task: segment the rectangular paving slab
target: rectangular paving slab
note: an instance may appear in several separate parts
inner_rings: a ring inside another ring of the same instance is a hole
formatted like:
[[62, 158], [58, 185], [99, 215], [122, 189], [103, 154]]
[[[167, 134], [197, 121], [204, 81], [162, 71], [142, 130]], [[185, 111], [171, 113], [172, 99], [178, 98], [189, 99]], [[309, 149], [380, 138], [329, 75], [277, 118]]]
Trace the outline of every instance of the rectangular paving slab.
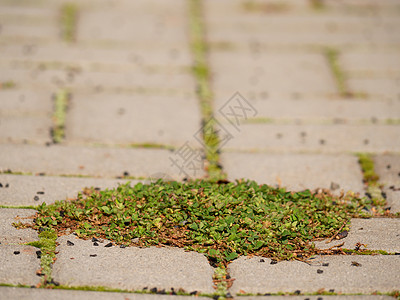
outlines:
[[350, 255], [348, 256], [326, 256], [318, 257], [310, 261], [310, 264], [298, 261], [285, 261], [272, 264], [270, 259], [257, 257], [250, 258], [242, 257], [233, 262], [229, 266], [229, 272], [232, 278], [235, 278], [231, 290], [232, 293], [236, 294], [242, 291], [246, 293], [262, 293], [293, 292], [298, 291], [305, 293], [312, 293], [322, 289], [326, 291], [332, 290], [337, 293], [371, 293], [376, 291], [383, 292], [391, 292], [399, 289], [400, 275], [398, 271], [400, 268], [400, 256], [388, 255], [373, 256], [357, 255]]
[[40, 269], [40, 260], [37, 255], [38, 248], [32, 246], [20, 245], [6, 245], [0, 244], [0, 283], [6, 284], [23, 285], [36, 285], [41, 281], [40, 277], [36, 275], [36, 271]]
[[197, 101], [194, 97], [192, 99], [184, 97], [160, 97], [122, 94], [118, 95], [105, 93], [99, 94], [85, 94], [75, 93], [72, 99], [66, 122], [66, 140], [74, 142], [95, 142], [109, 144], [157, 144], [172, 145], [179, 147], [188, 141], [194, 144], [193, 136], [201, 127], [201, 119]]
[[253, 153], [227, 153], [221, 154], [221, 160], [224, 170], [228, 174], [228, 178], [231, 180], [243, 178], [255, 180], [260, 183], [265, 183], [271, 185], [279, 185], [286, 187], [290, 190], [298, 190], [335, 187], [337, 192], [342, 189], [346, 191], [350, 190], [354, 192], [363, 193], [362, 174], [356, 157], [351, 155], [334, 155], [312, 154], [275, 154]]
[[204, 255], [194, 252], [186, 252], [182, 249], [174, 248], [142, 248], [133, 247], [121, 248], [114, 245], [109, 248], [107, 240], [95, 246], [90, 240], [82, 240], [73, 235], [59, 237], [58, 241], [59, 245], [57, 249], [57, 259], [53, 267], [53, 279], [63, 285], [76, 286], [102, 286], [130, 290], [141, 290], [145, 288], [149, 290], [153, 288], [169, 290], [173, 287], [176, 291], [181, 288], [188, 292], [214, 293], [212, 278], [214, 270], [209, 264]]
[[[51, 204], [58, 200], [64, 200], [70, 198], [76, 198], [79, 192], [83, 191], [84, 188], [98, 188], [102, 189], [119, 187], [117, 185], [126, 183], [129, 180], [115, 179], [89, 178], [69, 177], [41, 176], [30, 176], [20, 175], [2, 174], [0, 177], [0, 183], [3, 187], [0, 187], [0, 205], [26, 206], [31, 205], [38, 205], [44, 202]], [[132, 186], [139, 181], [136, 180], [130, 180]]]
[[4, 208], [0, 208], [0, 241], [1, 245], [17, 244], [21, 244], [38, 240], [37, 232], [31, 229], [18, 229], [11, 224], [16, 223], [32, 223], [32, 218], [29, 217], [33, 216], [37, 211], [30, 209], [20, 209]]
[[239, 150], [287, 152], [311, 152], [328, 153], [371, 152], [383, 153], [387, 151], [394, 152], [400, 151], [400, 144], [397, 138], [400, 134], [400, 126], [386, 125], [348, 125], [344, 124], [326, 125], [308, 125], [294, 124], [286, 125], [264, 124], [240, 124], [239, 131], [229, 125], [223, 124], [225, 130], [231, 133], [232, 137], [226, 144], [224, 148]]
[[178, 166], [173, 164], [170, 160], [178, 160], [177, 153], [161, 149], [144, 149], [96, 147], [61, 146], [55, 145], [48, 147], [32, 145], [23, 145], [1, 144], [0, 147], [0, 170], [5, 171], [9, 169], [14, 172], [44, 173], [48, 175], [84, 175], [113, 178], [111, 177], [122, 176], [126, 171], [130, 176], [143, 177], [150, 177], [155, 174], [163, 173], [177, 179], [185, 177], [185, 171], [191, 177], [201, 177], [204, 173], [203, 169], [199, 166], [195, 168], [190, 166], [184, 165], [180, 160]]
[[[27, 299], [32, 300], [52, 299], [61, 300], [79, 300], [83, 299], [92, 300], [132, 300], [188, 300], [193, 299], [193, 296], [161, 295], [129, 293], [115, 292], [102, 292], [78, 290], [47, 289], [35, 289], [11, 287], [0, 287], [0, 293], [4, 299], [15, 300]], [[211, 299], [206, 297], [200, 297], [196, 296], [196, 299]], [[376, 300], [384, 298], [372, 298], [369, 300]]]
[[391, 208], [391, 212], [395, 213], [400, 211], [400, 155], [391, 155], [388, 154], [384, 155], [378, 155], [374, 156], [375, 167], [375, 171], [379, 176], [379, 183], [383, 184], [383, 190], [386, 195], [387, 199], [387, 206]]
[[347, 237], [339, 240], [334, 239], [331, 243], [325, 243], [330, 240], [315, 242], [316, 247], [320, 249], [326, 249], [344, 243], [343, 248], [350, 249], [354, 249], [358, 243], [363, 244], [360, 249], [379, 250], [383, 250], [383, 251], [400, 253], [400, 219], [394, 218], [375, 218], [373, 219], [352, 219]]

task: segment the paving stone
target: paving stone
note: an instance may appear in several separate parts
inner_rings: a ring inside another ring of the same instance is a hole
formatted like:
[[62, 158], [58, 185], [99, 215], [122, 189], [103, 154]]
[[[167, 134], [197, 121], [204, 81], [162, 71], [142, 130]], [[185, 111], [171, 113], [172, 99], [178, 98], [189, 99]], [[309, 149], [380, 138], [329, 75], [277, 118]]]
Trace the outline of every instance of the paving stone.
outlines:
[[[56, 250], [60, 252], [53, 267], [54, 280], [64, 285], [77, 286], [101, 286], [131, 290], [141, 290], [146, 287], [169, 290], [181, 288], [188, 292], [196, 291], [209, 294], [214, 292], [212, 278], [213, 270], [204, 255], [193, 252], [186, 252], [182, 249], [174, 248], [138, 248], [134, 247], [122, 248], [116, 246], [104, 247], [109, 241], [102, 242], [95, 248], [90, 240], [85, 241], [71, 235], [58, 238], [59, 245]], [[68, 240], [72, 242], [73, 246], [66, 245]], [[89, 257], [96, 254], [96, 257]]]
[[340, 65], [348, 72], [368, 76], [386, 75], [387, 76], [400, 76], [400, 54], [391, 52], [367, 51], [345, 51], [340, 54]]
[[[86, 178], [61, 177], [45, 176], [34, 176], [12, 175], [4, 174], [0, 176], [0, 182], [3, 186], [0, 190], [0, 205], [24, 206], [33, 205], [38, 205], [44, 202], [48, 204], [54, 203], [56, 201], [74, 198], [86, 187], [92, 187], [104, 189], [109, 188], [114, 188], [121, 184], [125, 184], [128, 180], [116, 179]], [[137, 183], [137, 180], [129, 180], [132, 186]], [[8, 184], [7, 188], [4, 187]]]
[[388, 125], [359, 125], [355, 124], [351, 125], [342, 124], [328, 125], [298, 125], [292, 124], [286, 125], [264, 124], [246, 124], [240, 125], [237, 130], [228, 124], [223, 124], [225, 129], [221, 129], [223, 140], [227, 142], [223, 147], [227, 149], [254, 151], [272, 151], [281, 153], [294, 151], [299, 152], [339, 153], [358, 152], [372, 152], [381, 153], [389, 151], [397, 153], [400, 149], [400, 145], [397, 138], [400, 134], [400, 126]]
[[10, 117], [6, 116], [6, 117], [0, 115], [1, 118], [0, 123], [0, 142], [7, 142], [11, 143], [20, 142], [34, 142], [43, 144], [51, 142], [50, 131], [52, 124], [50, 118], [26, 116]]
[[306, 54], [293, 54], [285, 53], [281, 54], [264, 52], [260, 53], [256, 56], [252, 55], [242, 54], [235, 52], [215, 52], [210, 54], [210, 64], [213, 71], [213, 85], [216, 91], [217, 99], [221, 97], [220, 91], [225, 91], [231, 94], [237, 91], [241, 93], [255, 92], [257, 93], [266, 92], [270, 98], [280, 99], [288, 97], [293, 94], [319, 95], [324, 94], [332, 94], [336, 93], [336, 86], [330, 71], [323, 55], [310, 53]]
[[67, 141], [80, 142], [98, 142], [108, 144], [131, 144], [140, 143], [173, 145], [179, 147], [186, 142], [195, 143], [193, 136], [201, 127], [201, 117], [196, 98], [189, 99], [181, 97], [177, 98], [155, 97], [145, 97], [138, 95], [122, 95], [102, 94], [96, 95], [74, 94], [68, 114], [66, 125], [66, 133]]
[[[194, 298], [191, 296], [180, 296], [145, 294], [125, 293], [109, 292], [102, 292], [88, 291], [52, 289], [33, 289], [10, 287], [0, 287], [0, 292], [4, 299], [33, 300], [51, 299], [60, 300], [78, 300], [82, 299], [93, 300], [104, 300], [108, 299], [125, 300], [187, 300]], [[208, 299], [210, 298], [196, 296], [196, 299]], [[372, 300], [385, 299], [383, 298], [369, 298]]]
[[35, 285], [39, 283], [41, 279], [36, 275], [36, 271], [40, 268], [40, 259], [37, 258], [36, 252], [38, 248], [22, 245], [6, 245], [0, 244], [0, 258], [1, 262], [0, 267], [0, 283], [4, 284], [25, 285]]
[[[337, 293], [362, 293], [369, 294], [375, 291], [384, 292], [390, 292], [398, 289], [400, 280], [400, 275], [398, 271], [400, 267], [400, 257], [391, 255], [369, 256], [352, 256], [326, 256], [318, 257], [310, 261], [310, 265], [299, 261], [285, 261], [272, 265], [270, 259], [264, 258], [264, 262], [260, 262], [260, 257], [247, 258], [243, 257], [236, 260], [229, 265], [229, 272], [232, 278], [235, 278], [230, 292], [237, 294], [241, 290], [247, 293], [261, 293], [294, 292], [299, 289], [302, 293], [309, 293], [316, 292], [321, 289], [328, 291], [332, 289]], [[322, 266], [327, 263], [329, 266]], [[359, 263], [359, 267], [354, 265]]]
[[388, 155], [376, 155], [374, 158], [375, 166], [375, 170], [380, 177], [379, 182], [384, 184], [383, 190], [386, 194], [387, 198], [387, 206], [391, 208], [391, 212], [395, 213], [400, 211], [400, 155]]
[[18, 229], [11, 224], [20, 222], [23, 223], [32, 223], [32, 219], [30, 217], [34, 215], [36, 212], [35, 210], [27, 209], [22, 209], [0, 208], [0, 242], [1, 246], [6, 245], [10, 245], [21, 244], [34, 241], [38, 239], [38, 236], [35, 230], [29, 229]]
[[381, 250], [392, 253], [396, 252], [400, 253], [400, 219], [380, 218], [378, 219], [352, 219], [350, 230], [346, 238], [339, 240], [334, 240], [328, 244], [324, 241], [315, 242], [316, 247], [320, 249], [325, 249], [344, 243], [343, 248], [350, 249], [355, 249], [357, 242], [366, 245], [361, 247], [361, 249], [377, 250]]
[[[33, 145], [22, 145], [0, 144], [0, 170], [5, 171], [9, 169], [13, 172], [29, 172], [35, 174], [44, 173], [48, 175], [84, 175], [100, 177], [111, 177], [122, 176], [126, 171], [130, 176], [141, 177], [151, 177], [156, 174], [166, 174], [175, 179], [181, 179], [186, 176], [195, 178], [204, 176], [204, 172], [201, 163], [185, 164], [176, 152], [160, 149], [144, 149], [96, 147], [88, 148], [89, 147], [52, 145], [48, 147]], [[173, 159], [176, 164], [171, 163]]]
[[22, 90], [17, 88], [16, 89], [4, 90], [0, 90], [0, 115], [10, 115], [14, 116], [23, 115], [40, 115], [49, 117], [52, 112], [52, 108], [51, 93], [47, 93], [42, 91]]
[[[300, 94], [295, 93], [284, 98], [271, 97], [267, 92], [248, 91], [240, 94], [254, 107], [256, 114], [254, 120], [252, 114], [248, 113], [249, 123], [252, 119], [255, 123], [257, 118], [262, 121], [263, 117], [266, 122], [279, 122], [283, 124], [293, 122], [304, 124], [320, 124], [322, 125], [331, 123], [344, 124], [354, 124], [371, 123], [375, 122], [384, 123], [389, 119], [400, 119], [400, 102], [395, 100], [381, 101], [369, 99], [370, 100], [363, 100], [316, 97], [314, 98], [305, 97]], [[227, 90], [217, 92], [219, 96], [215, 100], [216, 115], [224, 120], [224, 115], [217, 111], [230, 102], [233, 95]], [[239, 114], [244, 112], [236, 111]]]
[[[183, 43], [187, 47], [187, 40], [185, 28], [187, 26], [185, 17], [186, 1], [174, 1], [174, 6], [161, 1], [138, 1], [132, 2], [122, 1], [118, 3], [110, 3], [97, 8], [81, 12], [82, 17], [78, 34], [78, 41], [85, 40], [101, 39], [106, 40], [124, 40], [128, 38], [134, 38], [141, 41], [147, 40], [152, 40], [157, 42], [157, 44], [165, 43]], [[149, 13], [144, 14], [145, 10]]]
[[0, 74], [0, 82], [14, 81], [20, 87], [26, 89], [35, 89], [46, 90], [50, 92], [56, 92], [59, 88], [72, 87], [74, 91], [92, 91], [101, 92], [108, 89], [115, 91], [136, 91], [142, 94], [147, 93], [173, 92], [185, 95], [193, 95], [194, 85], [193, 79], [189, 72], [176, 69], [165, 70], [164, 72], [144, 69], [134, 70], [134, 68], [122, 71], [108, 70], [104, 71], [100, 70], [90, 70], [68, 68], [62, 69], [46, 69], [34, 64], [27, 67], [22, 64], [17, 68], [7, 65], [4, 68], [4, 72]]
[[23, 43], [0, 43], [0, 51], [2, 51], [2, 60], [27, 61], [33, 63], [51, 66], [51, 62], [57, 62], [61, 67], [67, 64], [74, 66], [78, 65], [89, 68], [106, 69], [118, 69], [125, 70], [130, 68], [159, 67], [166, 67], [175, 68], [179, 66], [184, 67], [189, 67], [192, 63], [192, 59], [188, 50], [174, 45], [166, 45], [162, 47], [155, 48], [153, 45], [139, 44], [134, 41], [127, 40], [125, 45], [117, 44], [105, 45], [87, 44], [79, 44], [67, 45], [63, 44]]
[[356, 192], [363, 193], [362, 175], [356, 156], [347, 155], [297, 154], [286, 155], [255, 153], [222, 153], [221, 160], [224, 170], [228, 175], [228, 179], [231, 180], [243, 178], [256, 180], [257, 182], [272, 185], [280, 185], [286, 187], [290, 190], [298, 190], [324, 188], [330, 188], [332, 183], [339, 184], [340, 187], [337, 192], [342, 189], [346, 191], [350, 190]]

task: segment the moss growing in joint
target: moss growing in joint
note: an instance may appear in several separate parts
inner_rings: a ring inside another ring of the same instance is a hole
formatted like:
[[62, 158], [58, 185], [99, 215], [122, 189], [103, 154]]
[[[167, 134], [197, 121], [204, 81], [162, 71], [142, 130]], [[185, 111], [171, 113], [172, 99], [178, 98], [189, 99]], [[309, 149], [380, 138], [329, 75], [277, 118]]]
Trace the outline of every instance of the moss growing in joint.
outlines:
[[366, 185], [368, 194], [372, 201], [375, 206], [381, 206], [385, 205], [386, 201], [382, 194], [379, 183], [379, 177], [374, 168], [374, 163], [373, 159], [371, 155], [366, 153], [359, 153], [358, 156], [358, 160], [362, 170], [363, 174], [363, 180]]
[[52, 281], [51, 273], [52, 271], [52, 265], [55, 258], [55, 254], [57, 234], [54, 229], [49, 229], [39, 233], [40, 240], [28, 243], [26, 244], [36, 247], [40, 249], [41, 253], [41, 269], [39, 272], [40, 275], [43, 276], [42, 284], [46, 285], [48, 283]]
[[202, 115], [203, 126], [202, 133], [205, 146], [206, 162], [208, 175], [211, 180], [218, 180], [226, 177], [221, 168], [219, 162], [219, 151], [218, 151], [220, 142], [217, 130], [216, 129], [216, 122], [213, 116], [213, 96], [211, 88], [211, 76], [207, 60], [207, 44], [205, 38], [205, 27], [203, 21], [203, 9], [201, 0], [190, 0], [190, 15], [191, 49], [194, 59], [193, 74], [197, 83], [197, 93], [200, 104], [200, 107]]
[[344, 72], [340, 65], [338, 60], [340, 54], [338, 50], [333, 48], [325, 48], [324, 53], [336, 83], [338, 91], [342, 97], [348, 97], [352, 96], [352, 95], [349, 90], [346, 83], [346, 77]]
[[74, 42], [76, 39], [76, 30], [78, 13], [78, 9], [76, 5], [71, 3], [65, 3], [61, 8], [61, 19], [62, 37], [65, 41], [70, 42]]
[[69, 92], [65, 89], [60, 89], [56, 94], [54, 100], [54, 110], [53, 119], [52, 138], [54, 143], [58, 143], [62, 142], [65, 136], [65, 130], [66, 114], [68, 106], [69, 97]]

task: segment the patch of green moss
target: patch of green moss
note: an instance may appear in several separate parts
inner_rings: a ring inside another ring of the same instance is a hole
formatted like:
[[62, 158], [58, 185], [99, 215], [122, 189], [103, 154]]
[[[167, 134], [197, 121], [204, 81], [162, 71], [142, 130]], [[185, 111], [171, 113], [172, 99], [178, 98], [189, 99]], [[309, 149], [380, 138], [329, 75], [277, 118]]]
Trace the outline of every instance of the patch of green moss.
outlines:
[[54, 109], [53, 120], [52, 137], [54, 143], [58, 143], [62, 142], [65, 136], [65, 130], [66, 114], [68, 106], [69, 96], [69, 92], [65, 89], [60, 89], [56, 94], [54, 100]]
[[378, 182], [379, 180], [379, 175], [375, 172], [374, 163], [372, 155], [365, 153], [358, 153], [358, 160], [362, 170], [363, 174], [363, 180], [366, 185], [367, 192], [372, 201], [375, 206], [382, 206], [386, 204], [386, 199], [382, 196], [382, 192]]
[[339, 63], [339, 57], [340, 53], [337, 49], [333, 48], [325, 48], [324, 53], [328, 63], [333, 76], [336, 83], [337, 88], [341, 96], [345, 97], [349, 97], [352, 95], [349, 90], [347, 86], [345, 73]]
[[51, 274], [52, 272], [52, 265], [55, 258], [56, 243], [57, 235], [54, 229], [48, 229], [39, 233], [39, 241], [35, 241], [26, 244], [36, 247], [40, 249], [41, 253], [41, 268], [40, 272], [43, 277], [43, 284], [46, 284], [52, 280]]
[[78, 8], [76, 4], [70, 3], [65, 3], [61, 8], [61, 20], [62, 36], [64, 40], [68, 42], [72, 42], [75, 41], [76, 37], [76, 30], [78, 14]]

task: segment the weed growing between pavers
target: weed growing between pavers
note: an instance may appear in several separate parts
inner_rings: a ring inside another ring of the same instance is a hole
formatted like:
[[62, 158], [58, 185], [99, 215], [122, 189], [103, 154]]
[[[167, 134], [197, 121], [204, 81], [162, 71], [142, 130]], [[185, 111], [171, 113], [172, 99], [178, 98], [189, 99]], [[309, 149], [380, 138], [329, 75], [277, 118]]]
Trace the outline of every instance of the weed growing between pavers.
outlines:
[[253, 181], [239, 181], [235, 183], [218, 184], [205, 181], [195, 181], [186, 183], [158, 181], [147, 185], [139, 183], [132, 187], [128, 184], [122, 185], [115, 189], [100, 191], [92, 190], [78, 196], [76, 200], [59, 202], [49, 205], [39, 205], [33, 228], [40, 230], [55, 230], [59, 236], [72, 230], [80, 237], [86, 238], [95, 237], [108, 239], [119, 245], [132, 246], [173, 246], [204, 253], [213, 266], [224, 266], [229, 262], [242, 255], [258, 255], [279, 260], [290, 259], [303, 259], [323, 251], [315, 249], [311, 242], [314, 238], [324, 238], [332, 236], [352, 217], [363, 216], [368, 205], [365, 199], [361, 199], [351, 195], [333, 196], [327, 191], [312, 192], [308, 190], [300, 192], [290, 192], [282, 188], [275, 188], [265, 185], [259, 185]]

